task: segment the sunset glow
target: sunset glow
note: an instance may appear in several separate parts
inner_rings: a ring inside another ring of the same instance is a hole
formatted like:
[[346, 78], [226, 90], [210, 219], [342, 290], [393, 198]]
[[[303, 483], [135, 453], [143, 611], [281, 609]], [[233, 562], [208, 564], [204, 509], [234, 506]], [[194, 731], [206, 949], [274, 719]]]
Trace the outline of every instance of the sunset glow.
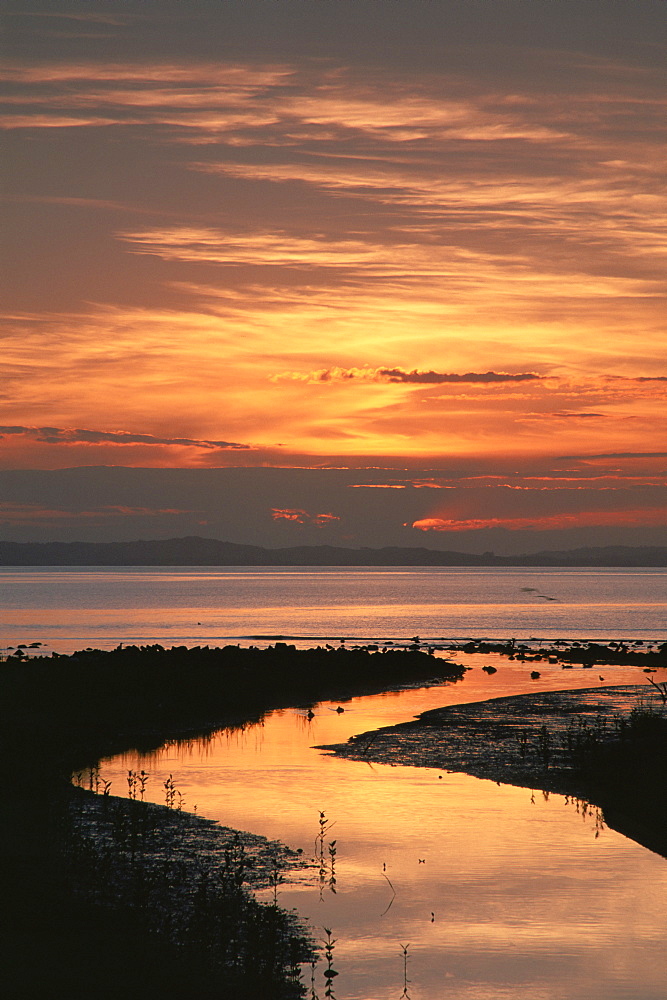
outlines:
[[[310, 4], [114, 4], [99, 0], [80, 5], [61, 1], [40, 12], [24, 2], [6, 5], [1, 126], [10, 173], [3, 197], [8, 242], [0, 413], [1, 469], [50, 471], [69, 468], [350, 470], [345, 488], [330, 498], [296, 478], [288, 495], [264, 485], [255, 523], [293, 532], [292, 540], [364, 544], [364, 526], [348, 505], [355, 470], [382, 470], [362, 493], [385, 522], [387, 543], [444, 545], [445, 536], [498, 528], [555, 532], [596, 526], [618, 543], [624, 529], [657, 529], [628, 542], [656, 541], [667, 523], [665, 496], [666, 421], [664, 124], [667, 116], [664, 48], [659, 40], [660, 4], [611, 5], [599, 30], [593, 5], [533, 4], [518, 29], [512, 2], [480, 17], [478, 4], [391, 4]], [[189, 509], [146, 486], [143, 496], [106, 498], [114, 524], [121, 509], [160, 511], [155, 533], [164, 535], [169, 512]], [[27, 524], [27, 507], [43, 498], [10, 493], [1, 512], [4, 525]], [[385, 502], [415, 470], [419, 481], [417, 507]], [[69, 537], [84, 537], [89, 514], [60, 500]], [[287, 541], [249, 529], [235, 532], [234, 541]], [[211, 520], [198, 500], [184, 531]], [[58, 501], [44, 501], [58, 535]], [[573, 506], [566, 483], [581, 493]], [[137, 535], [129, 518], [124, 537]]]

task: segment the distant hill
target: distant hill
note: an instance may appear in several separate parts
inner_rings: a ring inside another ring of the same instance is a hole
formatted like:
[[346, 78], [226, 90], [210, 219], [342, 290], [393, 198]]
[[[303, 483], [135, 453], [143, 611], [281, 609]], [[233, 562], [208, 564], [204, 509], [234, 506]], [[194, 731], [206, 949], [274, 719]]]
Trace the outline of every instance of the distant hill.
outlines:
[[274, 549], [192, 536], [161, 540], [140, 540], [129, 542], [57, 542], [35, 543], [0, 542], [0, 566], [184, 566], [189, 565], [246, 566], [498, 566], [667, 567], [667, 547], [634, 547], [618, 546], [583, 548], [561, 551], [549, 551], [513, 556], [498, 556], [490, 551], [481, 555], [416, 547], [348, 548], [329, 546], [304, 546]]

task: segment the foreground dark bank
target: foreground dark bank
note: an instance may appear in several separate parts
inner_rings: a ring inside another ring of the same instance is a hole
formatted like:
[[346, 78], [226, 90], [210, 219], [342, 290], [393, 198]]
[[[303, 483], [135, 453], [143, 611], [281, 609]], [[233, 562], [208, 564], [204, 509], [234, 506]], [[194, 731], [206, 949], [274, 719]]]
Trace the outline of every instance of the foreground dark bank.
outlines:
[[[158, 748], [165, 740], [258, 721], [266, 710], [381, 691], [407, 684], [460, 679], [465, 670], [417, 650], [301, 649], [278, 642], [269, 649], [124, 647], [111, 651], [87, 650], [68, 656], [24, 658], [20, 652], [0, 665], [1, 776], [5, 817], [3, 839], [5, 927], [3, 965], [3, 996], [18, 998], [61, 996], [95, 998], [227, 996], [240, 1000], [298, 998], [306, 994], [295, 967], [312, 952], [306, 932], [278, 907], [261, 906], [250, 894], [246, 860], [252, 849], [246, 834], [234, 842], [232, 831], [202, 831], [207, 821], [134, 801], [127, 802], [90, 794], [82, 808], [82, 791], [72, 789], [69, 775], [111, 753]], [[179, 846], [205, 835], [210, 841], [192, 865]], [[276, 880], [291, 862], [283, 850], [273, 849]], [[223, 862], [206, 875], [207, 859], [216, 854]], [[156, 911], [167, 915], [156, 925]]]
[[14, 746], [29, 743], [22, 751], [49, 757], [51, 770], [65, 775], [96, 762], [102, 756], [130, 749], [150, 750], [159, 746], [167, 739], [255, 720], [272, 708], [312, 704], [323, 699], [345, 699], [357, 694], [373, 693], [410, 683], [461, 679], [465, 669], [416, 649], [324, 648], [299, 650], [281, 641], [267, 648], [230, 646], [221, 647], [120, 646], [110, 651], [87, 649], [73, 654], [27, 657], [20, 650], [2, 665], [0, 718], [5, 752], [12, 755]]

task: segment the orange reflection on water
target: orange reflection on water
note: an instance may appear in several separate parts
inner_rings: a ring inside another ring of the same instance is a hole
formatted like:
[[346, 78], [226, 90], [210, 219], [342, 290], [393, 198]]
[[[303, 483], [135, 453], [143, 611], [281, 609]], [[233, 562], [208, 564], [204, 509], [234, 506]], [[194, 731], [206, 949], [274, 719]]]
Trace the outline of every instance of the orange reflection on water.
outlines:
[[[337, 995], [348, 1000], [388, 1000], [400, 996], [404, 973], [399, 942], [410, 942], [408, 957], [411, 995], [422, 1000], [478, 1000], [505, 997], [547, 1000], [657, 1000], [667, 980], [667, 960], [662, 945], [667, 929], [664, 901], [667, 873], [665, 861], [603, 826], [598, 813], [572, 800], [427, 768], [379, 765], [340, 759], [312, 748], [316, 745], [342, 742], [357, 733], [407, 720], [419, 712], [448, 704], [525, 691], [594, 686], [599, 683], [590, 670], [541, 667], [542, 677], [530, 682], [528, 665], [476, 654], [463, 658], [472, 669], [460, 683], [318, 705], [310, 721], [303, 709], [272, 712], [260, 725], [168, 748], [146, 757], [129, 755], [102, 763], [102, 777], [113, 781], [112, 792], [123, 795], [128, 767], [149, 770], [148, 797], [163, 802], [162, 781], [171, 772], [185, 797], [185, 806], [229, 826], [282, 840], [314, 857], [321, 811], [329, 823], [325, 842], [336, 841], [336, 892], [319, 885], [315, 869], [297, 884], [280, 886], [279, 902], [287, 908], [295, 907], [321, 937], [323, 926], [332, 928], [336, 939]], [[637, 669], [604, 668], [614, 683], [634, 683], [642, 676]], [[499, 673], [489, 677], [479, 668], [495, 662]]]

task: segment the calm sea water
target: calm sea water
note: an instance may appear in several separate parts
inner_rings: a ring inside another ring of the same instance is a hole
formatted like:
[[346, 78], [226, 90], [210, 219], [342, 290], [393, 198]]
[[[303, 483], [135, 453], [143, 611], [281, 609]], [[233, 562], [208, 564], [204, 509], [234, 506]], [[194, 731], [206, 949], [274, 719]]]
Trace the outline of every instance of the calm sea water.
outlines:
[[499, 638], [543, 638], [667, 640], [667, 569], [643, 569], [425, 568], [232, 567], [26, 568], [1, 567], [0, 572], [0, 646], [39, 641], [50, 651], [67, 652], [87, 646], [111, 649], [119, 643], [204, 644], [265, 643], [278, 634], [304, 646], [313, 641], [404, 639], [419, 635], [422, 639]]

